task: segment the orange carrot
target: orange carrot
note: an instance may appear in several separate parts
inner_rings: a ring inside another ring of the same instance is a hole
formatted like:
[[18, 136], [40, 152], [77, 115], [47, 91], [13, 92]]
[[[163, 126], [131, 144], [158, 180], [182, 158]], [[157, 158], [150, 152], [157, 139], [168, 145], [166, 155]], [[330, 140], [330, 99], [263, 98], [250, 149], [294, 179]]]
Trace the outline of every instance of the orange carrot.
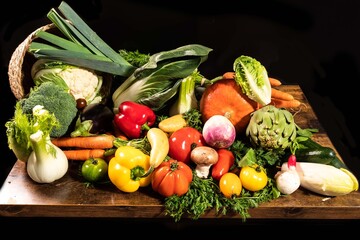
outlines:
[[75, 150], [63, 150], [63, 151], [68, 159], [69, 160], [86, 160], [90, 158], [105, 158], [104, 154], [106, 150], [102, 149], [77, 149]]
[[295, 108], [300, 106], [301, 104], [301, 102], [295, 99], [291, 100], [285, 100], [274, 98], [272, 98], [270, 104], [275, 106], [279, 108]]
[[279, 80], [274, 78], [270, 78], [269, 76], [270, 85], [273, 87], [276, 87], [282, 85], [282, 82]]
[[234, 79], [235, 77], [235, 72], [226, 72], [222, 75], [223, 79]]
[[282, 100], [290, 101], [295, 99], [294, 98], [293, 95], [290, 94], [279, 90], [274, 88], [271, 88], [271, 98]]
[[51, 139], [52, 143], [57, 146], [62, 148], [69, 147], [87, 148], [94, 149], [103, 149], [112, 148], [113, 146], [113, 142], [115, 138], [113, 135], [107, 134], [102, 134], [100, 135], [89, 136], [69, 137], [65, 137], [55, 138]]

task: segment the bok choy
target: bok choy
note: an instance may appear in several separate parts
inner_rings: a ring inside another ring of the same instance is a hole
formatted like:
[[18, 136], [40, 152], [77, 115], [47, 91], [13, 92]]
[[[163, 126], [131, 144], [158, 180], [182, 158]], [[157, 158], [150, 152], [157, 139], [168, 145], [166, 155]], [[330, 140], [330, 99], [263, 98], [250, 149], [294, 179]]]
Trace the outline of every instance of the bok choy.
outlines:
[[196, 97], [195, 90], [197, 89], [195, 89], [197, 85], [201, 85], [202, 80], [205, 79], [199, 72], [200, 71], [195, 70], [192, 74], [182, 79], [179, 89], [177, 99], [174, 104], [170, 107], [169, 114], [171, 116], [179, 114], [182, 114], [191, 110], [192, 109], [198, 109], [198, 101]]
[[147, 63], [136, 69], [113, 93], [112, 98], [114, 105], [114, 112], [116, 113], [119, 105], [125, 101], [134, 101], [151, 107], [154, 111], [158, 111], [165, 107], [170, 99], [175, 96], [183, 79], [191, 75], [207, 58], [212, 49], [198, 44], [190, 44], [168, 51], [164, 51], [151, 55]]

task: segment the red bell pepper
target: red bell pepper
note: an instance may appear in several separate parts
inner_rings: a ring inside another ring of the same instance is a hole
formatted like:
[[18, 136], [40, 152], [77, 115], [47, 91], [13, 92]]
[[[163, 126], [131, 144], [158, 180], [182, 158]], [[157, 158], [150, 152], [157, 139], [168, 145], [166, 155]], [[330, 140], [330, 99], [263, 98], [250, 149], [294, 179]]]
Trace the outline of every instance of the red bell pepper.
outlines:
[[139, 138], [145, 135], [145, 131], [149, 130], [151, 126], [153, 126], [156, 120], [156, 115], [154, 111], [148, 106], [131, 101], [125, 101], [120, 104], [118, 108], [118, 113], [114, 117], [114, 123], [117, 128], [121, 131], [130, 139]]

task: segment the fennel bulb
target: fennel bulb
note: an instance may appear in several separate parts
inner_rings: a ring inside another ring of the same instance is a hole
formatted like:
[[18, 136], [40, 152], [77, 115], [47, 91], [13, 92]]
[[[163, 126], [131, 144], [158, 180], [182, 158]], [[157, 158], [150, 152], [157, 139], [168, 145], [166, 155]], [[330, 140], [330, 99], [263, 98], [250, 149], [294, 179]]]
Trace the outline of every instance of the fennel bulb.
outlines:
[[43, 130], [39, 130], [31, 135], [30, 136], [30, 140], [33, 150], [30, 155], [27, 161], [27, 172], [31, 179], [39, 183], [50, 183], [63, 177], [66, 173], [68, 169], [68, 160], [64, 152], [58, 147], [53, 144], [50, 139], [50, 135], [44, 135]]

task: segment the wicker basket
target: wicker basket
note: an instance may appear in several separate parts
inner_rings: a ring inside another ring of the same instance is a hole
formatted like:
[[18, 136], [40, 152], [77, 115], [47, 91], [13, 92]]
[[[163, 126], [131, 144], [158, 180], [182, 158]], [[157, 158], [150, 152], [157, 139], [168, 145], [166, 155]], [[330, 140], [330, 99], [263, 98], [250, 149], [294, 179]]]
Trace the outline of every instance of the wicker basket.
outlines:
[[[17, 99], [23, 98], [29, 93], [31, 88], [35, 85], [31, 76], [31, 70], [32, 66], [37, 60], [32, 54], [28, 53], [28, 49], [32, 41], [37, 38], [36, 36], [37, 32], [41, 30], [50, 32], [59, 35], [60, 33], [59, 29], [56, 28], [55, 24], [51, 23], [40, 27], [27, 36], [27, 38], [16, 48], [11, 57], [8, 68], [8, 74], [10, 86], [12, 92]], [[102, 73], [104, 81], [101, 91], [104, 96], [109, 96], [111, 89], [112, 82], [113, 76], [106, 73]], [[103, 100], [106, 101], [106, 99]]]
[[16, 98], [19, 99], [23, 98], [30, 90], [30, 88], [34, 85], [33, 81], [31, 77], [31, 68], [33, 64], [36, 60], [32, 55], [27, 52], [30, 44], [36, 37], [36, 33], [41, 30], [47, 31], [55, 28], [55, 25], [51, 23], [38, 28], [34, 31], [16, 48], [11, 57], [8, 68], [8, 74], [10, 86], [11, 90]]

